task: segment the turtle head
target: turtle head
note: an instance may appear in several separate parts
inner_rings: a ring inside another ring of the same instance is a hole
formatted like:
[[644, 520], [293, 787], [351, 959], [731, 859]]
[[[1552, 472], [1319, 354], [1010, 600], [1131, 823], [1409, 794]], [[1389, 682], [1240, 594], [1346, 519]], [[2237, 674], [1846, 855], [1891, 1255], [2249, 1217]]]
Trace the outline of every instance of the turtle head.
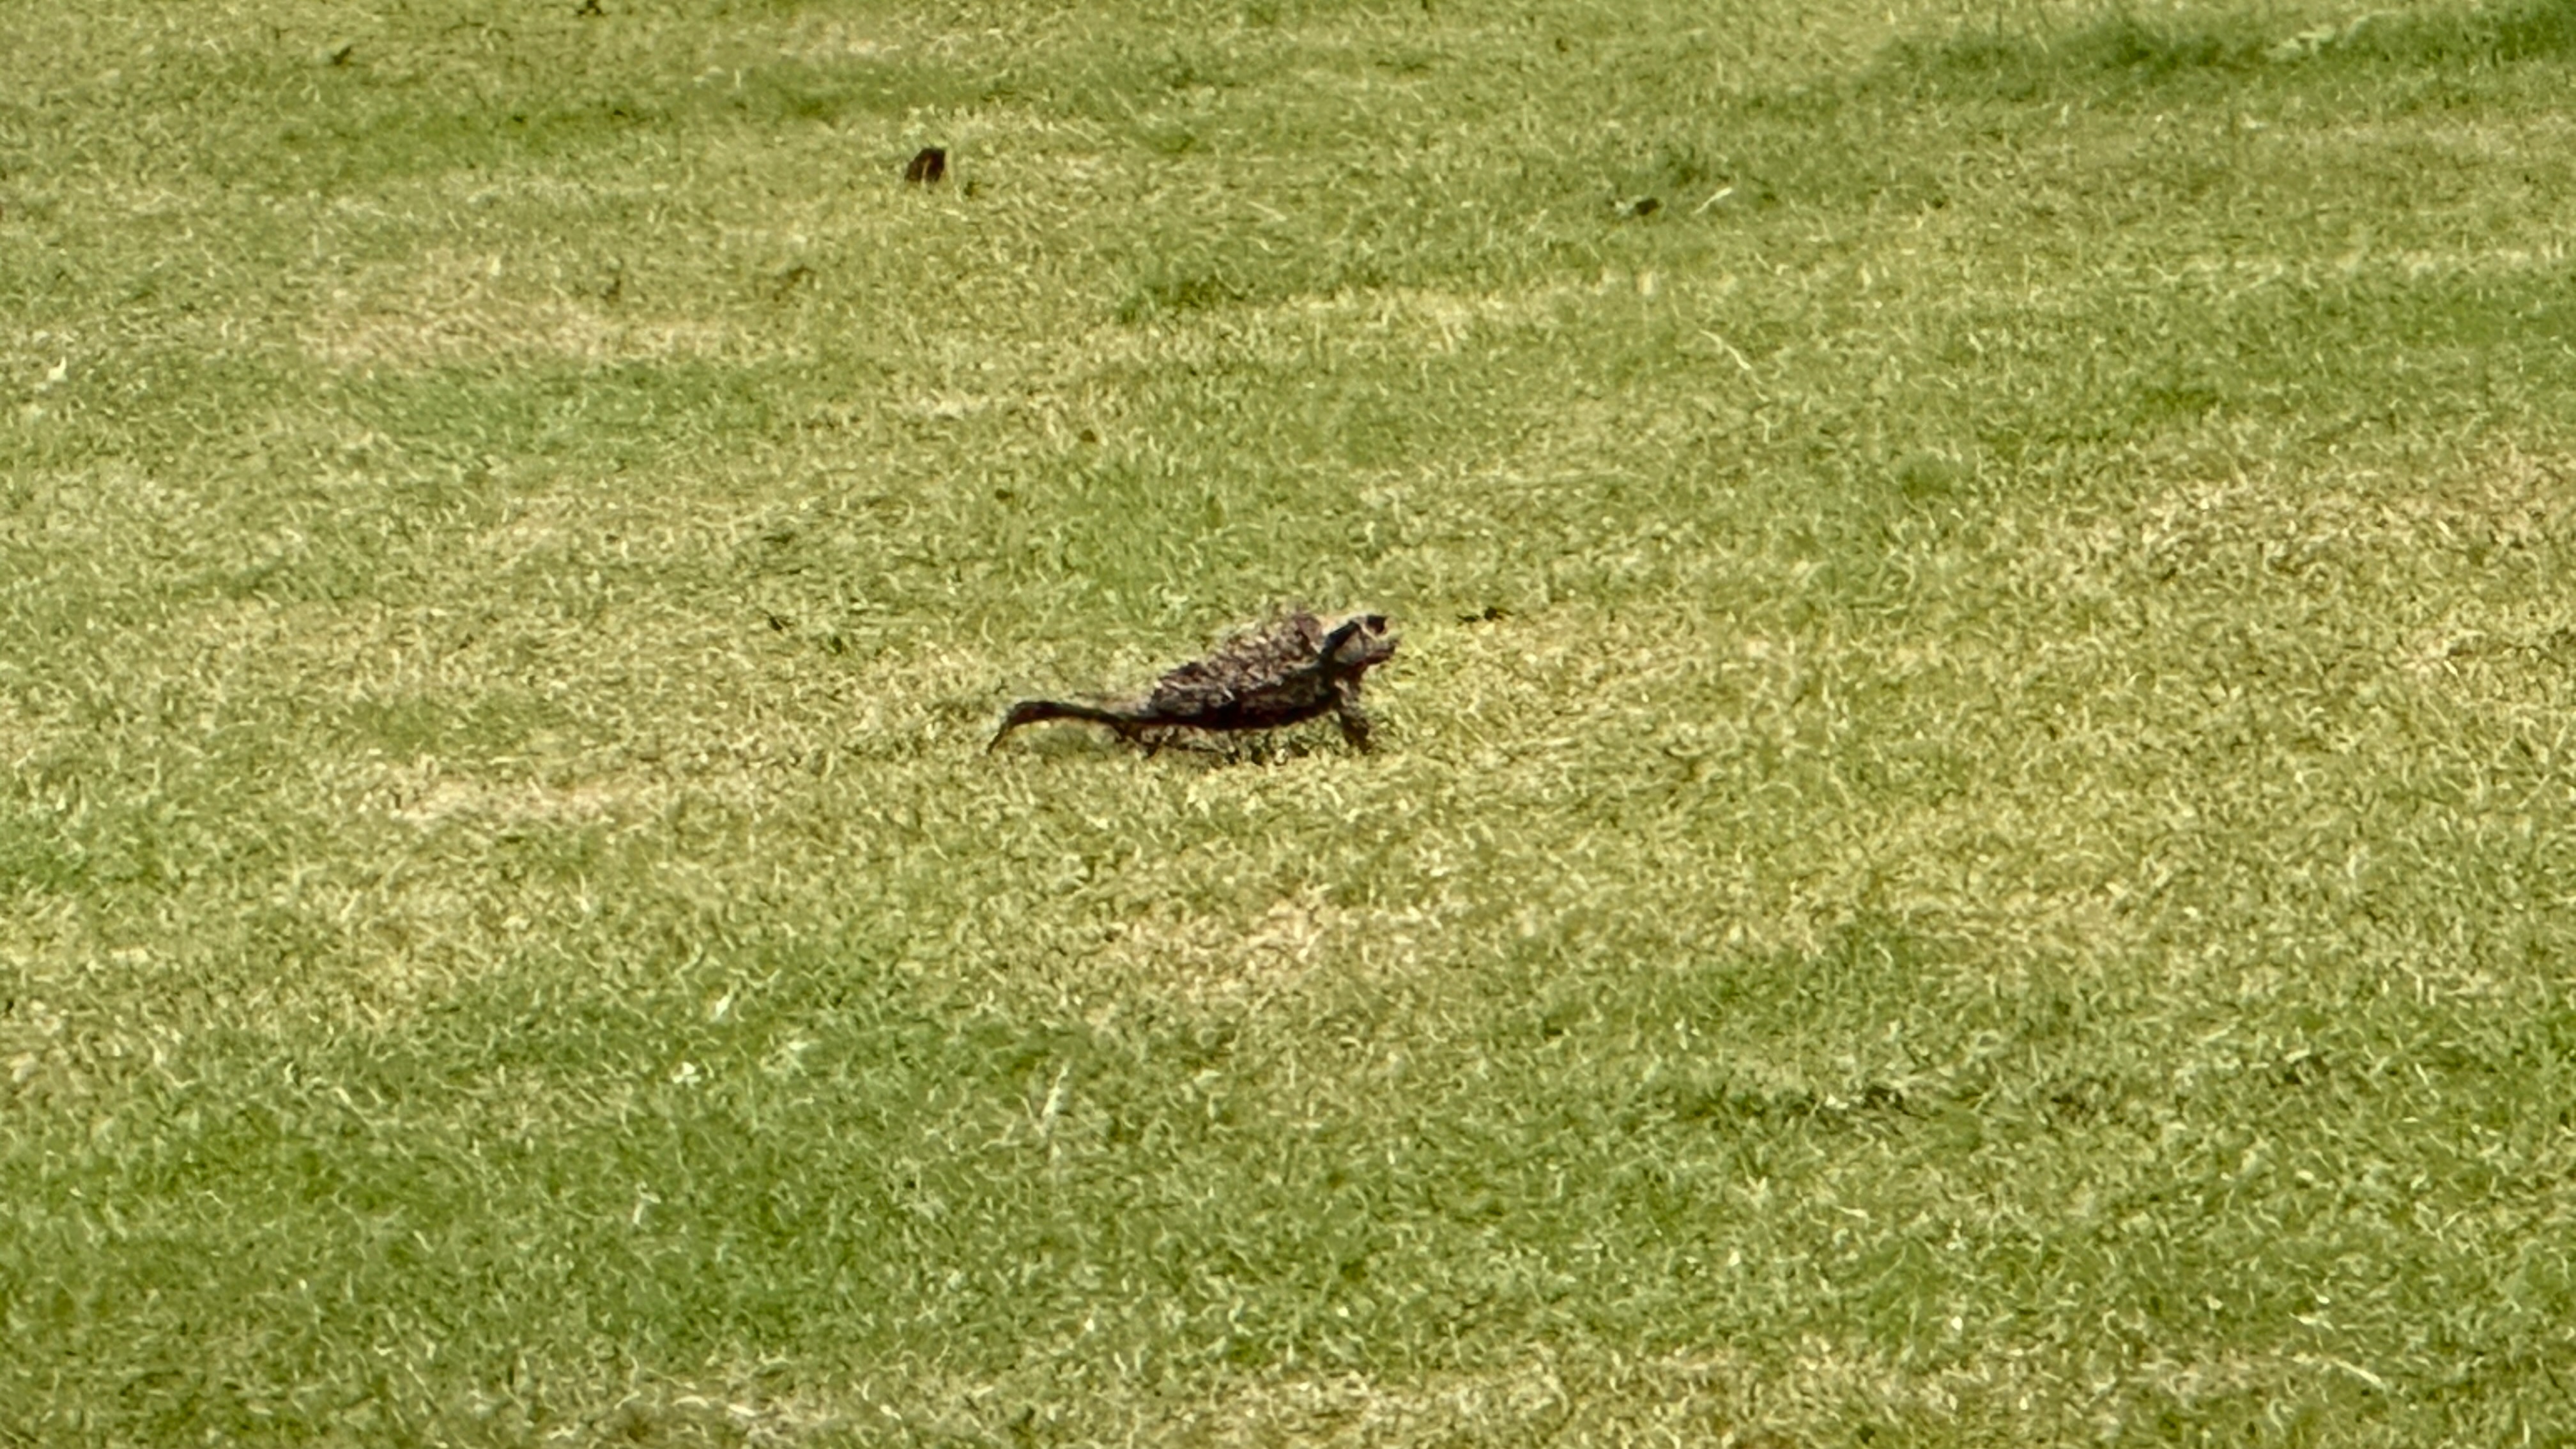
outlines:
[[1349, 617], [1336, 624], [1324, 641], [1323, 653], [1336, 669], [1358, 675], [1392, 657], [1400, 637], [1393, 632], [1385, 615], [1364, 614]]

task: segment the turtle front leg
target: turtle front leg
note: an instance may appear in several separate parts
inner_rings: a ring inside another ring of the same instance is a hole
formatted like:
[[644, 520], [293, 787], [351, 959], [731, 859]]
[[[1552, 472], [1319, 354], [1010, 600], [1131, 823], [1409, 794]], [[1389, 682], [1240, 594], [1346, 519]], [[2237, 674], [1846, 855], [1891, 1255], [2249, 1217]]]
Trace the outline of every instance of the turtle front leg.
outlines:
[[1344, 739], [1356, 750], [1366, 753], [1371, 747], [1372, 723], [1370, 717], [1361, 707], [1356, 699], [1346, 695], [1340, 703], [1336, 713], [1336, 719]]

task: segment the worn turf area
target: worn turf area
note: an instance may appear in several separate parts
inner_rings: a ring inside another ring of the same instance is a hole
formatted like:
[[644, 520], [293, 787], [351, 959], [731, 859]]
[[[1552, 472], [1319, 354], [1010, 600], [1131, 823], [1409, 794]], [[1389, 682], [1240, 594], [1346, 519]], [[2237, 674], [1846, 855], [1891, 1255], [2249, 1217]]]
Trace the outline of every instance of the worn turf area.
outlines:
[[[0, 1444], [2490, 1444], [2560, 1442], [2576, 1415], [2576, 160], [2576, 5], [1638, 3], [544, 4], [12, 3], [0, 28]], [[1138, 754], [1071, 725], [983, 745], [1009, 698], [1138, 685], [1230, 624], [1294, 603], [1383, 608], [1404, 630], [1366, 757], [1317, 724], [1233, 754]], [[901, 180], [923, 144], [951, 150], [942, 185]]]

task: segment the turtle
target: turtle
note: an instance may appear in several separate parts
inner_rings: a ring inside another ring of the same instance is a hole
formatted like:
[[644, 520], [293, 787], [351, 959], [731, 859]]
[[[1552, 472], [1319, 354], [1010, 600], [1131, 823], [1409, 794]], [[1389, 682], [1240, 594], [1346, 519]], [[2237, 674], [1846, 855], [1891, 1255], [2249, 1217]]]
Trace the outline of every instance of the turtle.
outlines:
[[1231, 732], [1265, 730], [1333, 714], [1344, 738], [1359, 751], [1370, 749], [1372, 725], [1359, 700], [1364, 673], [1391, 658], [1399, 641], [1383, 614], [1355, 613], [1327, 623], [1302, 608], [1228, 639], [1205, 657], [1171, 669], [1142, 697], [1093, 703], [1026, 698], [1010, 706], [988, 751], [1020, 726], [1055, 720], [1085, 721], [1109, 726], [1122, 739], [1156, 749], [1176, 730]]

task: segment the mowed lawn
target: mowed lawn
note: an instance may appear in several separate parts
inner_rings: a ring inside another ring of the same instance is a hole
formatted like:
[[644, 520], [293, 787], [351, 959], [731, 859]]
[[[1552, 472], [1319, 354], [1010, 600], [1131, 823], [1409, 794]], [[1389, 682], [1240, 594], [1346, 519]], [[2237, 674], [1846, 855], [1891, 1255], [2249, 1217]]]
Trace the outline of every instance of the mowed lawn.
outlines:
[[[1879, 0], [927, 3], [9, 3], [0, 10], [0, 1445], [2566, 1444], [2576, 1403], [2576, 5]], [[1372, 682], [1374, 754], [1315, 724], [1223, 752], [1137, 753], [1076, 725], [985, 741], [1012, 698], [1133, 688], [1234, 626], [1295, 604], [1390, 613], [1404, 645]], [[927, 144], [949, 148], [944, 183], [901, 179]]]

